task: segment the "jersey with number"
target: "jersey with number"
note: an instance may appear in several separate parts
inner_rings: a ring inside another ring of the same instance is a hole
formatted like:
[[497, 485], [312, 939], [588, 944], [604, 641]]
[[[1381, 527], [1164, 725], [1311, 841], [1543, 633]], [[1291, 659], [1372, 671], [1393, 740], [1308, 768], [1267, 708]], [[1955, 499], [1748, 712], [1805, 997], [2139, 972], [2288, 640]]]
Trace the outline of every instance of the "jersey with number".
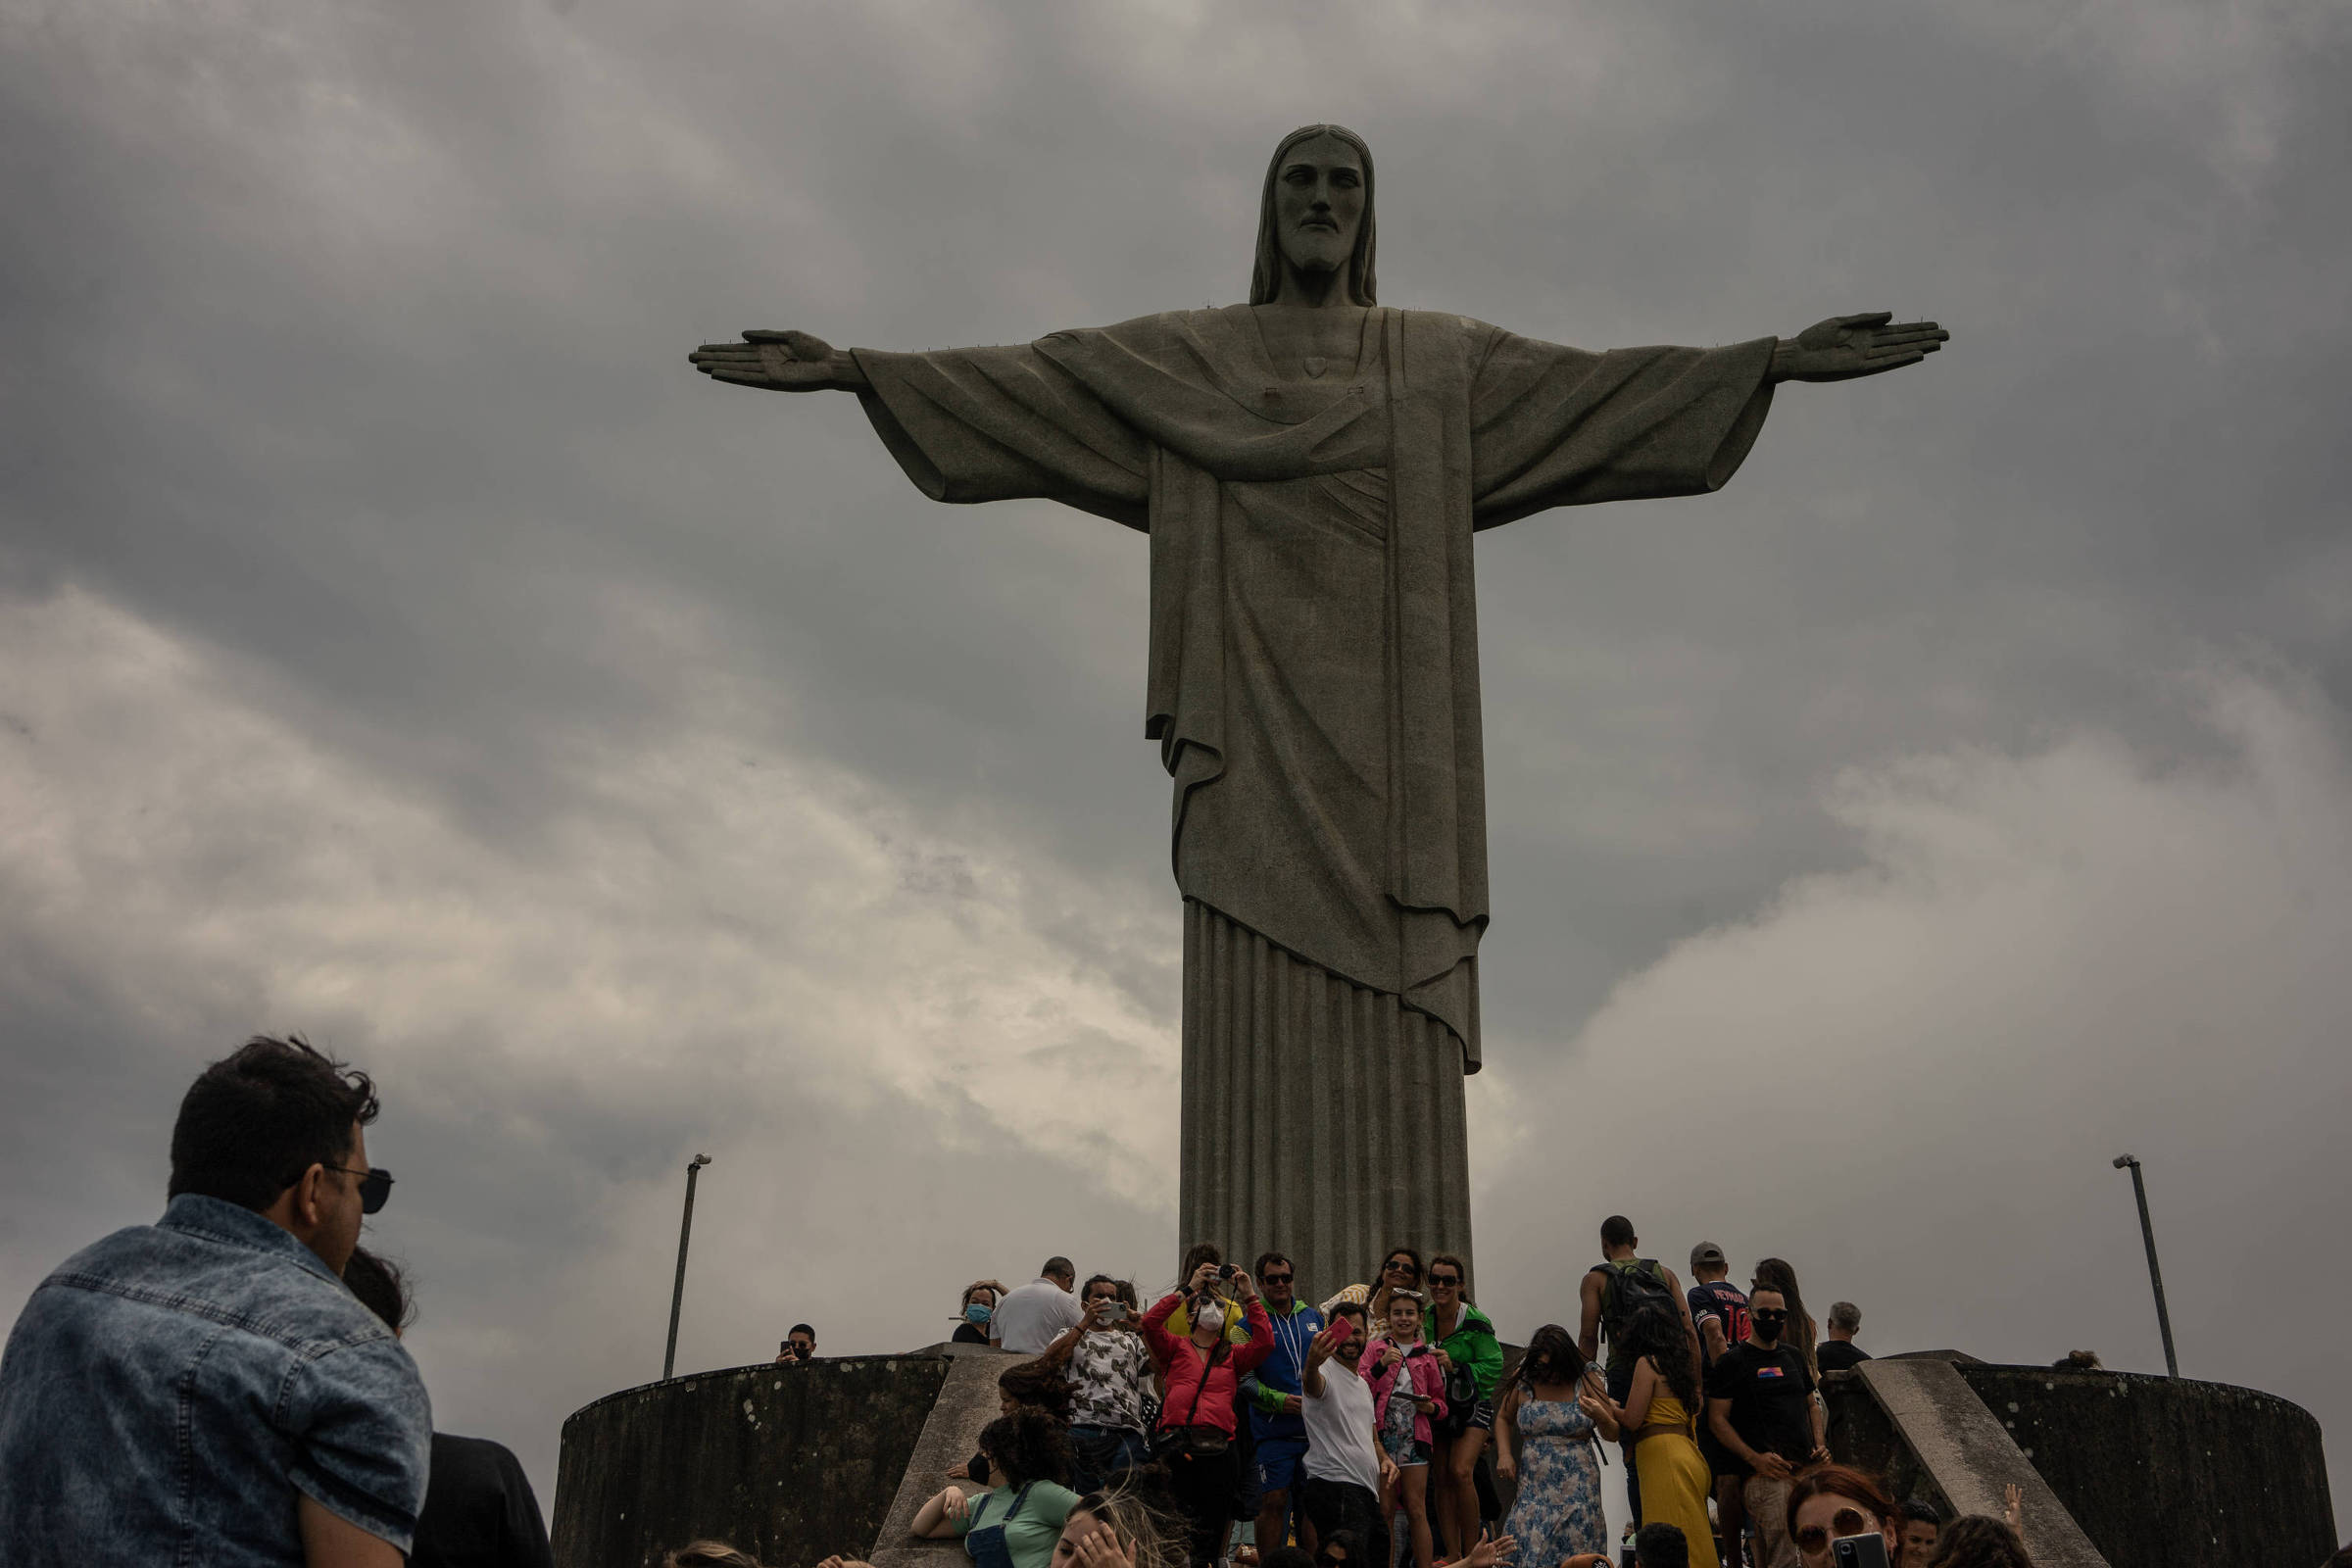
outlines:
[[[1698, 1330], [1703, 1348], [1705, 1342], [1703, 1320], [1712, 1316], [1722, 1329], [1727, 1347], [1738, 1345], [1746, 1338], [1749, 1326], [1747, 1297], [1726, 1279], [1694, 1285], [1686, 1294], [1694, 1329]], [[1711, 1366], [1714, 1358], [1710, 1355], [1706, 1363]]]

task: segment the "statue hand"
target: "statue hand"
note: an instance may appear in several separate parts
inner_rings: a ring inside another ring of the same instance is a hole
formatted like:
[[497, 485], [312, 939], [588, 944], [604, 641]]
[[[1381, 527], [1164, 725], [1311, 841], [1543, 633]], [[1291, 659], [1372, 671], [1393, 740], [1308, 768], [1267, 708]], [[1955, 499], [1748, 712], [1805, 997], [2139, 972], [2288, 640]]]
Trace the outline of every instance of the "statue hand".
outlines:
[[1890, 324], [1890, 313], [1879, 312], [1831, 318], [1806, 329], [1796, 339], [1781, 340], [1774, 353], [1769, 375], [1775, 380], [1836, 381], [1873, 374], [1913, 365], [1939, 348], [1950, 334], [1932, 320]]
[[861, 382], [853, 361], [813, 335], [794, 330], [752, 329], [743, 333], [743, 343], [706, 343], [689, 356], [691, 363], [704, 373], [723, 382], [779, 391], [809, 391], [856, 386]]

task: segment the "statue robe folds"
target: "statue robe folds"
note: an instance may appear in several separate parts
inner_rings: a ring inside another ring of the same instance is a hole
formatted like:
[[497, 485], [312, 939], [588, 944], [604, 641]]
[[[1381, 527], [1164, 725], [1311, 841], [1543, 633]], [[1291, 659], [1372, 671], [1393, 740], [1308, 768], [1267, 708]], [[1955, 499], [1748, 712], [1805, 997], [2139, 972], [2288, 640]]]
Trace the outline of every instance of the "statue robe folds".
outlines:
[[[1448, 313], [1367, 309], [1355, 368], [1301, 381], [1276, 371], [1250, 306], [1160, 315], [1010, 346], [906, 354], [857, 351], [870, 421], [921, 491], [947, 503], [1047, 497], [1151, 533], [1152, 566], [1147, 728], [1174, 780], [1173, 859], [1187, 913], [1185, 1239], [1217, 1239], [1237, 1257], [1279, 1243], [1308, 1278], [1333, 1286], [1398, 1238], [1468, 1251], [1460, 1076], [1479, 1067], [1476, 950], [1489, 915], [1472, 532], [1556, 506], [1703, 493], [1723, 485], [1750, 448], [1768, 408], [1772, 338], [1713, 350], [1661, 347], [1592, 353], [1520, 337]], [[1279, 1195], [1320, 1181], [1350, 1191], [1328, 1245], [1301, 1246], [1329, 1229]]]

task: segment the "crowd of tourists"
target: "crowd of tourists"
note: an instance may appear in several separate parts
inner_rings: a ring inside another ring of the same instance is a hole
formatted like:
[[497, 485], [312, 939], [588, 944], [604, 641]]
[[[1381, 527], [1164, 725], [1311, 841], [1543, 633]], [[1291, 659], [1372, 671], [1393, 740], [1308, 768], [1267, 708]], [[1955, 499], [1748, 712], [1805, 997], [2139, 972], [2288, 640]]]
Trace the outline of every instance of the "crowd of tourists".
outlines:
[[[1595, 1568], [1632, 1561], [1653, 1568], [1826, 1568], [1850, 1539], [1899, 1568], [2025, 1568], [2015, 1490], [2007, 1517], [1943, 1518], [1929, 1500], [1895, 1500], [1873, 1476], [1831, 1460], [1820, 1381], [1863, 1360], [1854, 1305], [1835, 1303], [1820, 1334], [1786, 1260], [1763, 1258], [1742, 1291], [1714, 1244], [1693, 1248], [1688, 1286], [1614, 1216], [1581, 1287], [1576, 1325], [1541, 1324], [1515, 1358], [1472, 1297], [1464, 1258], [1396, 1246], [1362, 1283], [1305, 1282], [1280, 1250], [1239, 1266], [1202, 1242], [1148, 1305], [1131, 1283], [1051, 1258], [1028, 1286], [977, 1280], [962, 1295], [954, 1338], [1023, 1353], [999, 1375], [1001, 1412], [911, 1522], [915, 1536], [959, 1537], [976, 1568]], [[121, 1230], [68, 1259], [30, 1295], [0, 1357], [0, 1563], [185, 1562], [220, 1568], [553, 1567], [539, 1506], [514, 1455], [496, 1443], [432, 1431], [426, 1390], [401, 1340], [414, 1310], [400, 1269], [360, 1245], [362, 1221], [388, 1200], [392, 1176], [368, 1164], [366, 1131], [379, 1110], [371, 1082], [296, 1040], [258, 1038], [202, 1073], [183, 1099], [172, 1137], [168, 1206], [159, 1222]], [[1614, 1448], [1640, 1528], [1613, 1560], [1600, 1495]], [[675, 1568], [758, 1568], [733, 1545], [698, 1541], [669, 1553]], [[794, 1324], [778, 1360], [812, 1359], [815, 1329]]]
[[1635, 1521], [1634, 1560], [1716, 1568], [1822, 1568], [1838, 1537], [1875, 1535], [1890, 1565], [2027, 1563], [2015, 1517], [1949, 1529], [1929, 1500], [1895, 1502], [1869, 1474], [1831, 1462], [1820, 1378], [1863, 1361], [1856, 1305], [1833, 1304], [1824, 1333], [1805, 1309], [1791, 1265], [1766, 1257], [1741, 1291], [1714, 1243], [1691, 1249], [1690, 1284], [1642, 1250], [1630, 1221], [1614, 1215], [1601, 1227], [1601, 1257], [1581, 1280], [1577, 1327], [1540, 1325], [1514, 1361], [1469, 1292], [1466, 1261], [1401, 1245], [1386, 1254], [1374, 1280], [1347, 1285], [1312, 1305], [1288, 1255], [1271, 1250], [1241, 1270], [1205, 1242], [1185, 1256], [1175, 1287], [1144, 1308], [1132, 1284], [1052, 1257], [1028, 1286], [974, 1281], [958, 1305], [956, 1337], [1033, 1355], [999, 1379], [1003, 1415], [982, 1437], [982, 1450], [917, 1515], [918, 1535], [963, 1535], [981, 1568], [1049, 1568], [1057, 1531], [1083, 1496], [1138, 1494], [1174, 1516], [1195, 1565], [1296, 1543], [1313, 1564], [1357, 1561], [1430, 1568], [1482, 1555], [1549, 1568], [1593, 1568], [1614, 1562], [1601, 1496], [1608, 1448], [1618, 1453]]

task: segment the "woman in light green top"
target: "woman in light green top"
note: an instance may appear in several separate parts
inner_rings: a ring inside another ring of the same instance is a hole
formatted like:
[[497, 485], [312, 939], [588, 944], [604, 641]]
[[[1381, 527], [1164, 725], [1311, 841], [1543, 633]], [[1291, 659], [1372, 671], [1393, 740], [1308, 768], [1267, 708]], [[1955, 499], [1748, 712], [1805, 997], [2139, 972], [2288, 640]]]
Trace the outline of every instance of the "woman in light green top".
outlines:
[[1050, 1568], [1065, 1521], [1078, 1497], [1061, 1482], [1067, 1471], [1067, 1448], [1062, 1424], [1045, 1411], [1022, 1406], [987, 1425], [979, 1444], [1002, 1487], [969, 1495], [953, 1484], [924, 1503], [911, 1524], [914, 1535], [935, 1538], [961, 1536], [977, 1568]]

